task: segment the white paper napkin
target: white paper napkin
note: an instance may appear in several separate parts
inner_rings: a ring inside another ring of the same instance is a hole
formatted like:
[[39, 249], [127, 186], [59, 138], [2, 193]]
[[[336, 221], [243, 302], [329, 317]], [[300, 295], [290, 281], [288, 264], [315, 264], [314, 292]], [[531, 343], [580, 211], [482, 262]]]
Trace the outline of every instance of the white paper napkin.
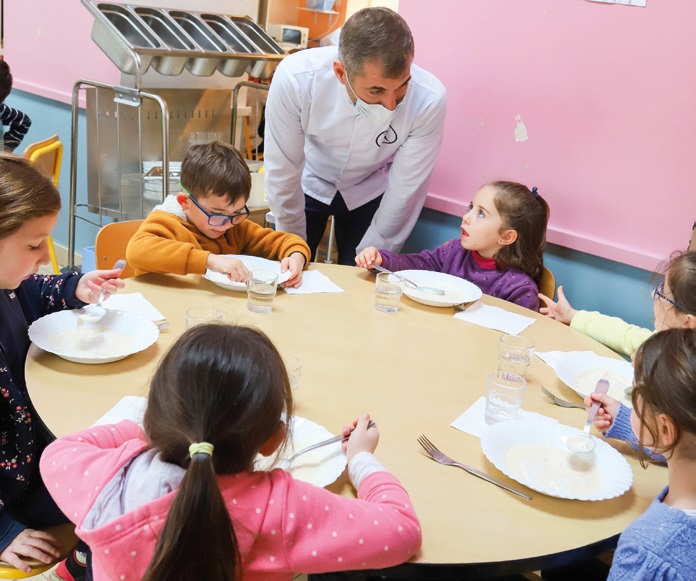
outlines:
[[548, 365], [555, 371], [557, 370], [558, 366], [563, 360], [569, 356], [575, 356], [580, 353], [586, 354], [587, 353], [595, 353], [591, 351], [550, 351], [548, 352], [535, 352], [535, 355], [538, 357]]
[[142, 426], [144, 415], [147, 405], [147, 398], [138, 396], [127, 396], [122, 399], [102, 417], [92, 425], [96, 425], [116, 424], [123, 420], [130, 420]]
[[302, 283], [299, 288], [285, 288], [285, 291], [290, 294], [331, 293], [344, 292], [343, 289], [334, 283], [326, 276], [318, 270], [309, 270], [303, 272]]
[[[485, 420], [485, 397], [482, 396], [469, 408], [450, 424], [451, 426], [459, 430], [473, 435], [480, 438], [489, 427]], [[547, 421], [557, 423], [557, 420], [537, 413], [519, 409], [517, 419], [526, 419], [533, 418], [542, 421]]]
[[477, 301], [466, 310], [455, 314], [454, 317], [465, 321], [489, 328], [499, 330], [509, 334], [516, 335], [520, 333], [536, 321], [534, 318], [528, 317], [514, 313], [498, 307], [487, 305], [480, 301]]
[[150, 321], [158, 321], [167, 319], [162, 313], [140, 293], [116, 293], [103, 302], [104, 309], [123, 311], [136, 314]]

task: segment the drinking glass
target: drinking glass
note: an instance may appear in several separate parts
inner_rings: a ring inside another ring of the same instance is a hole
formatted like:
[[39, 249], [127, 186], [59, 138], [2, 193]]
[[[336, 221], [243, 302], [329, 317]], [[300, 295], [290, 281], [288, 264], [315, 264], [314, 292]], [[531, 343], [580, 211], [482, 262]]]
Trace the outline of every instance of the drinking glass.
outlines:
[[273, 308], [273, 300], [276, 294], [277, 290], [278, 275], [274, 272], [263, 270], [253, 270], [248, 273], [247, 280], [247, 287], [248, 301], [247, 306], [249, 311], [263, 314], [272, 312]]
[[204, 307], [192, 307], [186, 310], [185, 317], [186, 317], [185, 324], [186, 329], [189, 329], [195, 326], [210, 323], [220, 323], [223, 319], [223, 313], [219, 308], [215, 307], [206, 306]]
[[516, 374], [504, 371], [496, 371], [488, 374], [486, 384], [486, 397], [485, 422], [490, 425], [500, 422], [516, 418], [523, 401], [527, 384], [524, 378]]
[[393, 279], [391, 280], [388, 278], [393, 275], [381, 272], [377, 274], [375, 290], [375, 310], [386, 313], [397, 313], [398, 307], [401, 297], [403, 291], [400, 283]]
[[526, 375], [526, 370], [530, 363], [534, 352], [534, 343], [529, 337], [505, 334], [500, 338], [498, 358], [498, 370], [514, 373], [524, 378]]

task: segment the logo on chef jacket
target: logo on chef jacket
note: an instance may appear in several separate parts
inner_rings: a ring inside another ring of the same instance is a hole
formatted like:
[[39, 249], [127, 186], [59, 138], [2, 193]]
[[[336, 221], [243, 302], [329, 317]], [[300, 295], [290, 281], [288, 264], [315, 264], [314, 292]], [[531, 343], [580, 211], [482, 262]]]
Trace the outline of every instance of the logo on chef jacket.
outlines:
[[397, 133], [391, 125], [386, 130], [378, 134], [375, 141], [376, 145], [380, 147], [384, 144], [388, 145], [396, 142], [398, 138]]

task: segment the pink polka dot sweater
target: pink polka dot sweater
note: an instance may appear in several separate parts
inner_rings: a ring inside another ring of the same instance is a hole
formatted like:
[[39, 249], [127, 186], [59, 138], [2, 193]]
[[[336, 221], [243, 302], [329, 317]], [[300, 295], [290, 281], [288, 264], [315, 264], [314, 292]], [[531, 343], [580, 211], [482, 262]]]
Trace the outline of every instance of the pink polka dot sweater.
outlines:
[[[290, 580], [293, 572], [313, 573], [394, 566], [407, 560], [420, 549], [422, 532], [408, 495], [394, 476], [384, 471], [373, 472], [360, 481], [357, 499], [340, 496], [307, 483], [294, 480], [288, 472], [277, 469], [270, 472], [251, 472], [219, 477], [218, 481], [231, 515], [242, 556], [244, 580]], [[141, 460], [155, 454], [148, 449], [140, 427], [128, 420], [115, 425], [96, 427], [53, 442], [45, 451], [41, 460], [41, 472], [48, 488], [60, 508], [77, 525], [76, 532], [93, 550], [94, 580], [136, 580], [141, 578], [150, 561], [176, 490], [161, 486], [162, 494], [130, 510], [112, 511], [121, 506], [128, 487], [142, 485], [143, 480], [153, 481], [146, 473], [137, 473], [145, 463]], [[182, 469], [166, 464], [174, 472]]]

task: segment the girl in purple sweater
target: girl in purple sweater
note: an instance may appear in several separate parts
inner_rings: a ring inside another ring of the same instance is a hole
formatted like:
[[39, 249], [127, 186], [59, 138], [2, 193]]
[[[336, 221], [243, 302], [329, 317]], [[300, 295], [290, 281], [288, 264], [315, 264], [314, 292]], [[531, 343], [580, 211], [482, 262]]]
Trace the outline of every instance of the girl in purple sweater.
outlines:
[[485, 293], [534, 310], [539, 309], [538, 286], [543, 270], [543, 254], [546, 242], [546, 230], [549, 217], [549, 206], [536, 190], [515, 182], [497, 181], [483, 186], [476, 194], [468, 212], [462, 218], [460, 238], [451, 240], [433, 250], [425, 250], [419, 253], [401, 255], [372, 247], [364, 248], [356, 258], [356, 265], [366, 268], [379, 264], [393, 271], [416, 269], [442, 272], [463, 278], [477, 285]]

